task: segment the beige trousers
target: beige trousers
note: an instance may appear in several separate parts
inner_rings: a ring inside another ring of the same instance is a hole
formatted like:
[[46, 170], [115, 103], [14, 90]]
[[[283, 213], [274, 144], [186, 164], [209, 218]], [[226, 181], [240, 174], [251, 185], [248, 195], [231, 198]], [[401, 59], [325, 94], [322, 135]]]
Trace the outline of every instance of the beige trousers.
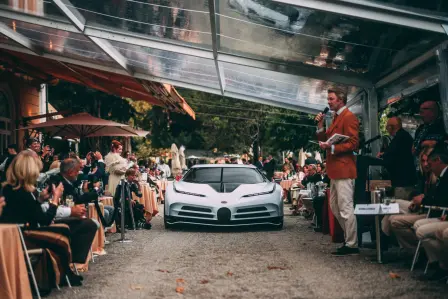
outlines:
[[415, 187], [395, 187], [394, 190], [394, 197], [405, 201], [409, 201], [409, 199], [410, 195], [414, 188]]
[[439, 261], [443, 261], [443, 241], [437, 238], [436, 234], [439, 230], [443, 232], [446, 229], [448, 229], [448, 222], [443, 222], [436, 218], [431, 218], [427, 219], [423, 219], [416, 222], [414, 226], [416, 227], [416, 235], [419, 240], [421, 240], [429, 261], [430, 263]]
[[416, 249], [418, 242], [418, 240], [413, 229], [412, 228], [417, 221], [426, 218], [426, 214], [409, 214], [405, 215], [394, 215], [389, 218], [391, 231], [396, 237], [399, 244], [401, 248], [412, 249]]
[[[442, 253], [441, 258], [439, 262], [440, 267], [443, 269], [448, 270], [448, 228], [446, 228], [440, 227], [436, 232], [436, 237], [442, 244]], [[444, 222], [444, 223], [448, 223], [448, 222]]]
[[345, 244], [348, 247], [354, 248], [358, 247], [357, 230], [357, 224], [356, 217], [354, 214], [354, 207], [353, 203], [354, 191], [354, 179], [337, 179], [335, 180], [331, 180], [330, 197], [330, 205], [332, 212], [339, 223], [344, 232]]
[[[399, 216], [401, 215], [387, 215], [383, 217], [381, 225], [382, 225], [382, 231], [388, 236], [392, 235], [391, 234], [391, 219], [393, 219], [393, 217]], [[396, 202], [399, 206], [400, 214], [409, 214], [409, 207], [411, 203], [410, 201], [399, 199], [397, 199]]]

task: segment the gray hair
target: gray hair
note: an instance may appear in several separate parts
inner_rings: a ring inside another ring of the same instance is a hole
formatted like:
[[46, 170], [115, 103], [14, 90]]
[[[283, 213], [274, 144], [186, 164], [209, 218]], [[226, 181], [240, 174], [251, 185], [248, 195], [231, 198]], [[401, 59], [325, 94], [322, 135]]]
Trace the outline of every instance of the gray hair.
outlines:
[[80, 162], [76, 159], [70, 158], [66, 158], [68, 159], [63, 160], [60, 165], [60, 173], [65, 174], [74, 169], [80, 165]]

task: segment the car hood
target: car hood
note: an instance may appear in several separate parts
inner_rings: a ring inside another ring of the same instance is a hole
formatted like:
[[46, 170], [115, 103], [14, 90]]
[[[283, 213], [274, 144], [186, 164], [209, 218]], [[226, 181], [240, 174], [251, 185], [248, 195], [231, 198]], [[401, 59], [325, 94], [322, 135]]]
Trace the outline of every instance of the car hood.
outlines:
[[272, 191], [275, 185], [275, 184], [271, 182], [267, 182], [256, 184], [225, 184], [226, 186], [224, 192], [220, 192], [220, 183], [212, 184], [203, 183], [205, 184], [189, 183], [181, 181], [174, 184], [174, 188], [179, 191], [192, 193], [199, 194], [207, 196], [212, 196], [218, 194], [226, 193], [230, 193], [235, 196], [240, 197], [251, 194], [262, 193]]

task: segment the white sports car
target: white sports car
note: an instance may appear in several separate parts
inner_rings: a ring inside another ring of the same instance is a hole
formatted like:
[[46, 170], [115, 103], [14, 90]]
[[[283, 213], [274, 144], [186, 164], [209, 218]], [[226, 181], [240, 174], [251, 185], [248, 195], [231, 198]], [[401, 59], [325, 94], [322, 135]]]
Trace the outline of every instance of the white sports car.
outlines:
[[283, 226], [283, 210], [282, 191], [279, 185], [268, 180], [255, 166], [249, 165], [221, 164], [206, 164], [193, 166], [180, 181], [169, 185], [166, 190], [164, 208], [164, 222], [166, 229], [175, 225], [190, 224], [212, 226], [228, 226], [271, 225], [280, 230]]

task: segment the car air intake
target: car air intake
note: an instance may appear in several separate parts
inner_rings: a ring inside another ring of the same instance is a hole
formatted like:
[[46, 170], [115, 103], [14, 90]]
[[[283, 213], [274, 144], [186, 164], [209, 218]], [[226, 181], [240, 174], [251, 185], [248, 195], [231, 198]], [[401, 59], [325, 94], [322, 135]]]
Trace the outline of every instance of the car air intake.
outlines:
[[265, 212], [261, 213], [255, 213], [247, 214], [235, 215], [236, 220], [237, 219], [248, 218], [265, 217], [269, 217], [270, 215], [270, 213], [268, 212]]
[[252, 212], [265, 211], [268, 209], [265, 207], [252, 207], [250, 208], [242, 208], [237, 210], [237, 213], [243, 213]]
[[182, 211], [177, 214], [180, 216], [187, 216], [192, 217], [205, 218], [212, 219], [214, 217], [213, 214], [206, 214], [190, 212], [184, 212]]
[[208, 208], [204, 208], [191, 206], [184, 206], [180, 209], [190, 211], [202, 212], [211, 213], [212, 211], [212, 210]]

